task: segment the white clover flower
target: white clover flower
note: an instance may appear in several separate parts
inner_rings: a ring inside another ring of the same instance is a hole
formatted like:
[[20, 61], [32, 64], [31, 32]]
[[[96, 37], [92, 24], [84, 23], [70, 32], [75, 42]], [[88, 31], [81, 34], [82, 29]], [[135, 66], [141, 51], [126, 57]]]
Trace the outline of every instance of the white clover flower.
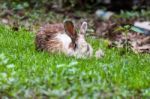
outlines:
[[66, 65], [64, 64], [60, 64], [56, 65], [57, 68], [64, 67]]
[[83, 70], [81, 73], [82, 76], [85, 76], [86, 74], [85, 70], [84, 72]]
[[10, 59], [6, 58], [6, 57], [3, 53], [1, 54], [0, 55], [0, 64], [2, 65], [3, 64], [7, 64], [9, 60]]
[[15, 78], [10, 78], [7, 80], [11, 83], [15, 81]]
[[69, 66], [74, 66], [78, 64], [78, 62], [77, 61], [73, 61], [69, 63]]
[[70, 72], [74, 73], [78, 70], [76, 68], [72, 68], [67, 70]]
[[9, 59], [6, 58], [2, 60], [3, 65], [4, 64], [7, 64]]
[[0, 73], [0, 76], [4, 78], [8, 77], [7, 76], [7, 73], [3, 72], [4, 73]]
[[14, 64], [11, 64], [7, 65], [7, 68], [14, 68], [16, 66]]
[[2, 60], [6, 58], [3, 52], [2, 54], [1, 52], [0, 57]]

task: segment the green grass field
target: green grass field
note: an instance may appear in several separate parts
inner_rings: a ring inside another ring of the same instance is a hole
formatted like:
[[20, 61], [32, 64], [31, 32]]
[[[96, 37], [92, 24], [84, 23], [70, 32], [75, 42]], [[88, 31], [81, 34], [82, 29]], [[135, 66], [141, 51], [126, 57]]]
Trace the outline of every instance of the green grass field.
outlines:
[[105, 54], [104, 58], [100, 59], [93, 58], [89, 59], [77, 59], [73, 57], [68, 57], [63, 55], [53, 54], [49, 54], [45, 52], [39, 52], [35, 50], [34, 40], [35, 34], [31, 32], [26, 31], [25, 29], [21, 29], [18, 31], [12, 31], [10, 27], [0, 25], [0, 98], [6, 99], [7, 98], [12, 98], [16, 99], [17, 98], [21, 99], [26, 98], [36, 99], [41, 98], [70, 98], [74, 99], [79, 98], [83, 99], [94, 98], [112, 98], [116, 99], [125, 98], [131, 98], [135, 99], [146, 98], [150, 98], [150, 54], [134, 54], [132, 51], [122, 55], [120, 49], [113, 48], [109, 49], [104, 44], [103, 40], [98, 40], [91, 38], [89, 41], [95, 49], [101, 48], [104, 50]]

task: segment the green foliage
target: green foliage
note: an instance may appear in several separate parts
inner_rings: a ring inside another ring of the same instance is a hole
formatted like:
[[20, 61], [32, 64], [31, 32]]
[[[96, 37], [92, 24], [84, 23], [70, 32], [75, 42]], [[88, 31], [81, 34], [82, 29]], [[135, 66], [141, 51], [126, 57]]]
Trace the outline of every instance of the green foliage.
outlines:
[[22, 1], [18, 0], [8, 0], [7, 2], [3, 1], [1, 1], [7, 5], [7, 7], [19, 9], [25, 8], [25, 9], [29, 7], [32, 8], [40, 9], [44, 7], [47, 8], [51, 8], [53, 5], [58, 7], [59, 9], [66, 8], [72, 10], [75, 8], [78, 9], [85, 9], [92, 8], [94, 5], [99, 3], [99, 0], [85, 0], [87, 1], [83, 0], [20, 0]]
[[148, 9], [149, 10], [145, 10], [141, 9], [140, 11], [134, 11], [136, 10], [130, 11], [124, 11], [122, 10], [119, 15], [116, 15], [117, 18], [132, 19], [132, 18], [135, 19], [133, 18], [137, 19], [146, 20], [150, 20], [150, 16], [149, 18], [150, 14], [150, 10]]
[[136, 11], [121, 11], [120, 16], [122, 18], [126, 18], [127, 19], [135, 17], [139, 17], [140, 15], [140, 13]]
[[150, 65], [149, 67], [150, 61], [150, 54], [135, 54], [131, 52], [127, 53], [123, 56], [120, 55], [120, 50], [116, 49], [110, 49], [106, 48], [105, 44], [102, 44], [106, 42], [102, 40], [96, 40], [89, 38], [88, 40], [92, 45], [95, 49], [103, 48], [105, 52], [105, 57], [99, 60], [94, 58], [88, 59], [78, 59], [58, 54], [49, 54], [45, 52], [36, 52], [34, 45], [34, 33], [31, 33], [21, 28], [19, 31], [14, 31], [9, 28], [10, 27], [0, 26], [0, 98], [45, 98], [106, 98], [136, 98], [141, 97], [146, 98], [150, 97], [150, 88], [149, 90], [150, 82]]
[[128, 33], [131, 33], [129, 32], [131, 27], [130, 25], [124, 25], [126, 26], [121, 26], [116, 28], [115, 31], [118, 32], [122, 32], [125, 36], [125, 40], [124, 44], [125, 52], [127, 53], [129, 50], [130, 45], [129, 44], [128, 37], [127, 39]]

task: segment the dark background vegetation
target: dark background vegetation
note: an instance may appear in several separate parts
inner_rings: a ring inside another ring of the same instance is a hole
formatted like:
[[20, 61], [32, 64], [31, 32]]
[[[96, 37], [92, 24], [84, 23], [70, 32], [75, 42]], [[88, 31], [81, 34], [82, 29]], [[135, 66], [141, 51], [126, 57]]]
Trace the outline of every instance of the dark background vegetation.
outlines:
[[94, 10], [98, 8], [106, 8], [104, 9], [119, 11], [121, 9], [125, 9], [127, 10], [135, 8], [145, 8], [149, 6], [150, 6], [150, 1], [148, 0], [9, 0], [5, 1], [3, 0], [0, 2], [5, 2], [6, 6], [10, 8], [22, 9], [24, 8], [31, 9], [36, 8], [34, 9], [39, 9], [44, 8], [48, 10], [51, 9], [59, 9], [60, 11], [65, 9], [66, 10], [71, 10], [69, 11], [76, 10]]

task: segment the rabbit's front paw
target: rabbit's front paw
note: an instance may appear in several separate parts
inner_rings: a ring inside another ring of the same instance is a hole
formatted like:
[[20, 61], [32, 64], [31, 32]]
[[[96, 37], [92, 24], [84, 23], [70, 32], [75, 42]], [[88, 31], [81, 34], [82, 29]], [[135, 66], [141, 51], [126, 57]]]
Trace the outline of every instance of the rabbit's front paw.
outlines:
[[98, 59], [103, 57], [104, 56], [104, 52], [100, 49], [95, 52], [95, 57]]

